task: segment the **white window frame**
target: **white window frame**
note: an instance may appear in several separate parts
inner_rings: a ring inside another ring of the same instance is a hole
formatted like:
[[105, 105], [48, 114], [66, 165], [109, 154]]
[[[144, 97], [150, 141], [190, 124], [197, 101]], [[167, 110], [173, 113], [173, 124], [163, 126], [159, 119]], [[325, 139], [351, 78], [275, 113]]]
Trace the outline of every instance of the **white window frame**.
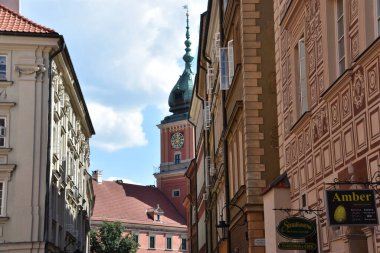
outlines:
[[[188, 246], [187, 245], [188, 241], [187, 238], [181, 238], [181, 250], [183, 251], [187, 251]], [[183, 248], [183, 240], [185, 240], [185, 248]]]
[[[0, 142], [0, 147], [5, 148], [3, 147], [7, 147], [7, 117], [5, 116], [0, 116], [0, 140], [3, 140], [3, 145], [1, 145], [1, 143]], [[1, 121], [4, 120], [4, 125], [1, 124]]]
[[374, 10], [375, 14], [375, 30], [377, 37], [380, 36], [380, 0], [375, 0], [375, 6]]
[[[172, 250], [173, 248], [173, 244], [172, 235], [166, 235], [165, 238], [165, 249], [168, 250]], [[168, 247], [168, 239], [170, 239], [170, 247]]]
[[[156, 249], [156, 239], [155, 235], [149, 235], [148, 245], [149, 243], [148, 248], [149, 249]], [[151, 239], [152, 237], [154, 241], [153, 242], [153, 243], [154, 244], [152, 248], [151, 245]]]
[[[345, 43], [345, 20], [344, 13], [345, 15], [344, 7], [345, 9], [344, 0], [336, 0], [336, 5], [335, 3], [336, 11], [335, 9], [336, 24], [335, 22], [336, 28], [336, 44], [337, 66], [337, 72], [339, 77], [343, 72], [344, 72], [346, 67], [345, 60], [346, 56], [345, 52], [346, 48]], [[342, 9], [340, 14], [339, 6], [339, 3], [341, 3]], [[339, 28], [341, 24], [341, 32]], [[339, 49], [342, 48], [342, 50]]]
[[[179, 188], [175, 188], [177, 189], [173, 189], [172, 192], [172, 197], [176, 197], [174, 198], [180, 197], [180, 190]], [[178, 192], [179, 194], [178, 196], [174, 196], [176, 195], [173, 193]]]
[[[5, 54], [1, 54], [0, 52], [0, 66], [3, 65], [5, 66], [5, 71], [3, 75], [0, 72], [0, 81], [6, 81], [8, 80], [8, 76], [7, 74], [8, 70], [8, 66], [7, 62], [8, 56]], [[1, 67], [0, 70], [1, 72]]]
[[1, 200], [0, 213], [0, 217], [6, 217], [6, 208], [7, 203], [6, 199], [7, 195], [7, 181], [3, 179], [0, 179], [0, 184], [2, 184], [2, 188], [0, 185], [1, 190], [0, 188], [1, 193], [2, 191], [2, 196], [0, 196]]
[[298, 42], [298, 71], [299, 71], [298, 76], [298, 80], [299, 102], [299, 116], [301, 116], [306, 112], [308, 111], [308, 90], [306, 76], [307, 78], [306, 71], [306, 60], [305, 56], [306, 56], [305, 42], [304, 38], [301, 38]]

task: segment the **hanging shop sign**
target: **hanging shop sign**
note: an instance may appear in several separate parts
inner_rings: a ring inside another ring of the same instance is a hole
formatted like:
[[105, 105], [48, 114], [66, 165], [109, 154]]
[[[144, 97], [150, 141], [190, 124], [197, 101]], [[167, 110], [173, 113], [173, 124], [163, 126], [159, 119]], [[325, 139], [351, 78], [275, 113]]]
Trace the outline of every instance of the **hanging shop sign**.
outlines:
[[317, 248], [317, 247], [316, 243], [311, 243], [293, 242], [281, 242], [278, 244], [278, 248], [282, 250], [316, 250]]
[[314, 222], [304, 218], [298, 217], [288, 217], [279, 222], [277, 229], [278, 233], [282, 236], [291, 239], [301, 239], [312, 236], [316, 233], [316, 230]]
[[327, 206], [328, 218], [330, 225], [377, 225], [378, 223], [376, 203], [375, 198], [375, 194], [373, 190], [363, 189], [358, 190], [326, 190], [326, 200]]

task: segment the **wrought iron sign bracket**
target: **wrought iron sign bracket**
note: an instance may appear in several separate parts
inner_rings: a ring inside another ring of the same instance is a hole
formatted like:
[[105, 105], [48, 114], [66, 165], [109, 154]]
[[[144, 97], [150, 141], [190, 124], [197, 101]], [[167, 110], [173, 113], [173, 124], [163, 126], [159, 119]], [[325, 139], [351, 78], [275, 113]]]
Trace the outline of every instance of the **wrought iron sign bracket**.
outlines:
[[346, 180], [340, 180], [337, 178], [334, 179], [333, 182], [327, 183], [323, 183], [326, 185], [332, 185], [335, 190], [337, 186], [342, 185], [362, 185], [366, 187], [366, 188], [370, 188], [374, 190], [378, 196], [375, 198], [380, 199], [380, 171], [376, 171], [373, 175], [369, 181]]

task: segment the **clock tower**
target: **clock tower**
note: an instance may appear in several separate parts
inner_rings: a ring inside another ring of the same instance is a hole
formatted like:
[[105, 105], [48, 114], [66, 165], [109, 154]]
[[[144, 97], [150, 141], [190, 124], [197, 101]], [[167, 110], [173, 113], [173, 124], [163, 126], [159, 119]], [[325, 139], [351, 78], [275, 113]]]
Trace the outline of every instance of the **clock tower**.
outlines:
[[157, 186], [167, 197], [180, 212], [185, 219], [186, 217], [186, 210], [182, 204], [184, 199], [188, 193], [188, 182], [185, 173], [191, 161], [194, 157], [194, 131], [193, 127], [188, 120], [188, 113], [190, 106], [193, 87], [191, 64], [193, 58], [190, 54], [190, 43], [188, 12], [187, 13], [187, 19], [185, 48], [186, 54], [182, 57], [185, 62], [185, 68], [182, 74], [170, 93], [168, 101], [172, 115], [165, 117], [158, 126], [160, 130], [161, 148], [161, 160], [159, 170], [155, 175], [157, 182]]

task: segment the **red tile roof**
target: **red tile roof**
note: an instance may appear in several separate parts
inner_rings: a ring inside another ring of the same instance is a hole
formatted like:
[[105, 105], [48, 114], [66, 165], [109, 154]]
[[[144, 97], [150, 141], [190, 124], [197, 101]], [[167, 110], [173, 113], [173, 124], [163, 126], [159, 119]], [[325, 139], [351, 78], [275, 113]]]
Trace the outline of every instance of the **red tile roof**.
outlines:
[[[93, 183], [95, 195], [95, 204], [93, 214], [91, 219], [94, 221], [117, 221], [125, 223], [172, 227], [177, 227], [186, 228], [186, 222], [174, 206], [159, 189], [151, 186], [144, 186], [122, 183], [111, 181], [104, 181], [100, 185], [93, 179]], [[148, 216], [146, 211], [149, 210], [156, 209], [158, 204], [165, 214], [160, 215], [160, 222], [154, 221]]]
[[53, 33], [57, 33], [52, 29], [48, 28], [38, 24], [26, 18], [1, 4], [0, 5], [0, 32], [14, 32], [35, 33], [44, 34]]

